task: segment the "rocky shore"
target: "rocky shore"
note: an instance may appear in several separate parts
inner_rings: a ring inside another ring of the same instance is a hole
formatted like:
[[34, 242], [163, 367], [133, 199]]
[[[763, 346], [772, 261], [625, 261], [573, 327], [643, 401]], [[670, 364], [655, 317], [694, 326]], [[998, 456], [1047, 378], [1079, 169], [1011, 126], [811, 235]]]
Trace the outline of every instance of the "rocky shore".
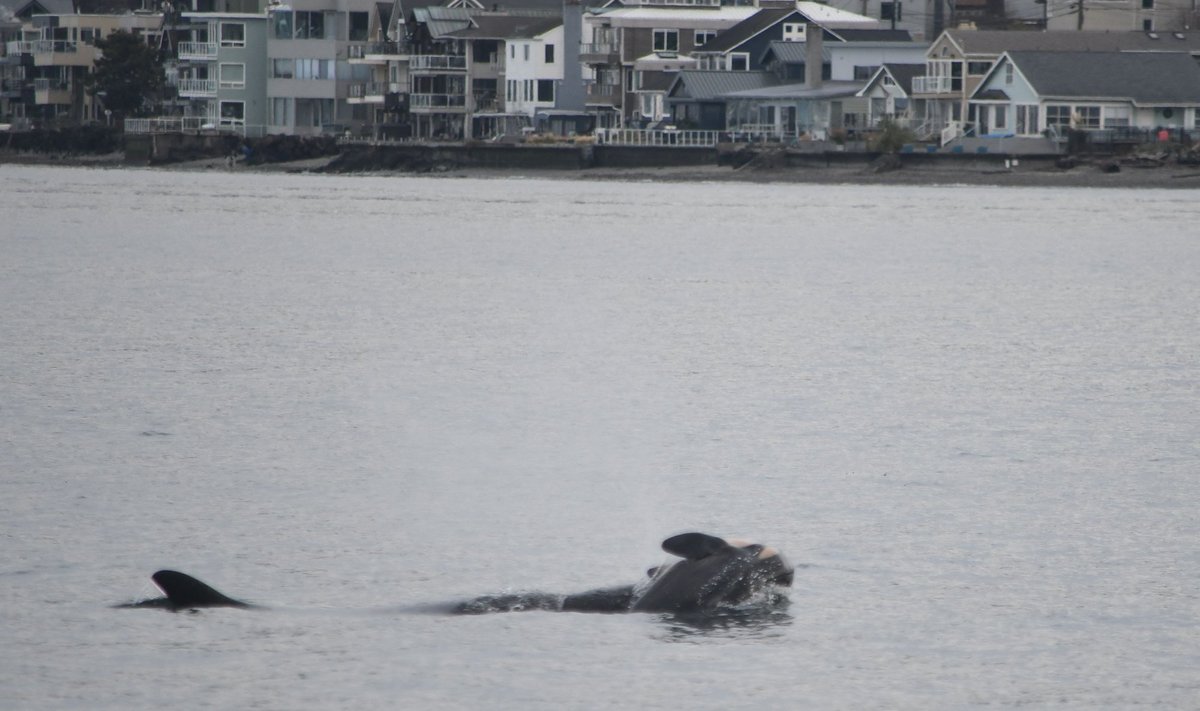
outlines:
[[725, 182], [876, 185], [961, 185], [1029, 187], [1200, 189], [1200, 166], [1164, 159], [1098, 157], [1063, 160], [1053, 162], [1019, 161], [1014, 165], [966, 161], [951, 163], [910, 163], [886, 159], [868, 164], [849, 163], [792, 167], [745, 165], [699, 165], [660, 167], [597, 167], [574, 169], [500, 168], [461, 167], [452, 164], [404, 165], [391, 170], [336, 171], [341, 153], [322, 154], [323, 150], [307, 151], [298, 159], [292, 151], [279, 150], [280, 160], [271, 160], [264, 150], [256, 160], [245, 155], [195, 158], [156, 166], [129, 166], [122, 151], [92, 154], [32, 152], [0, 149], [0, 169], [5, 165], [79, 166], [112, 169], [142, 169], [172, 171], [215, 171], [275, 173], [315, 173], [338, 172], [349, 175], [382, 176], [421, 175], [443, 179], [470, 178], [498, 179], [518, 177], [578, 180], [613, 180], [639, 182]]

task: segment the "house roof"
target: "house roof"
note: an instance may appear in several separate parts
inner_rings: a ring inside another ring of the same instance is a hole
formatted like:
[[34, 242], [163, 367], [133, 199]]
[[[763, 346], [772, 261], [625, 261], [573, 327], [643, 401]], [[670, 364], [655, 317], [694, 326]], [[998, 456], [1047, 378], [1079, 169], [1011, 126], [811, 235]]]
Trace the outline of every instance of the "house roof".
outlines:
[[914, 77], [925, 75], [926, 67], [922, 64], [911, 64], [885, 63], [873, 74], [859, 94], [865, 94], [884, 75], [890, 75], [898, 87], [907, 95], [912, 95], [912, 84]]
[[830, 81], [815, 87], [811, 87], [805, 83], [795, 83], [734, 92], [723, 94], [721, 98], [732, 99], [814, 99], [835, 98], [845, 96], [852, 96], [864, 87], [864, 82]]
[[910, 43], [914, 40], [908, 30], [899, 29], [851, 28], [833, 30], [829, 31], [837, 38], [845, 42], [887, 42]]
[[562, 17], [533, 17], [492, 14], [473, 14], [471, 18], [473, 26], [450, 32], [444, 36], [469, 39], [490, 39], [501, 40], [534, 38], [562, 25]]
[[[1098, 99], [1105, 98], [1126, 99], [1140, 105], [1183, 104], [1200, 104], [1200, 65], [1187, 53], [1115, 52], [1009, 52], [1008, 56], [1026, 80], [1042, 98], [1057, 98]], [[982, 90], [998, 72], [999, 62], [980, 85]]]
[[472, 26], [470, 11], [464, 8], [448, 8], [437, 6], [416, 7], [412, 11], [415, 21], [420, 24], [424, 24], [432, 37], [440, 37]]
[[[772, 55], [778, 60], [785, 64], [806, 64], [807, 42], [772, 41], [764, 52], [761, 60], [764, 64], [768, 57]], [[827, 62], [831, 60], [830, 47], [822, 43], [822, 59]]]
[[713, 39], [703, 46], [703, 52], [727, 52], [781, 22], [790, 15], [800, 15], [797, 11], [791, 8], [774, 8], [770, 9], [762, 9], [730, 28], [721, 32]]
[[641, 7], [623, 7], [599, 12], [596, 17], [608, 19], [615, 25], [639, 28], [679, 28], [730, 27], [759, 12], [757, 7], [723, 6], [716, 8]]
[[1184, 32], [1100, 31], [1027, 31], [995, 30], [964, 30], [952, 29], [945, 32], [948, 39], [958, 46], [965, 55], [996, 57], [1006, 51], [1065, 51], [1074, 52], [1149, 51], [1200, 52], [1200, 31]]
[[764, 88], [778, 83], [778, 77], [771, 72], [761, 71], [734, 72], [729, 71], [682, 70], [675, 78], [668, 90], [668, 96], [681, 99], [690, 99], [696, 101], [713, 101], [725, 94], [744, 90]]
[[850, 28], [855, 27], [868, 28], [881, 26], [879, 21], [861, 14], [839, 9], [823, 3], [809, 0], [798, 0], [795, 7], [809, 19], [825, 28]]

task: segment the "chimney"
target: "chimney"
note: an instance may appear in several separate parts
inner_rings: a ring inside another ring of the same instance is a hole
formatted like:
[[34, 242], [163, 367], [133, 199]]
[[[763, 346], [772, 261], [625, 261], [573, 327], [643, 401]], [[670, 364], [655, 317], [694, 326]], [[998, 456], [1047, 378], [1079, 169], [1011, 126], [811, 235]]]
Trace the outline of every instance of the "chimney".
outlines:
[[810, 22], [806, 25], [805, 38], [805, 84], [807, 88], [817, 88], [822, 85], [823, 63], [823, 29], [817, 24]]

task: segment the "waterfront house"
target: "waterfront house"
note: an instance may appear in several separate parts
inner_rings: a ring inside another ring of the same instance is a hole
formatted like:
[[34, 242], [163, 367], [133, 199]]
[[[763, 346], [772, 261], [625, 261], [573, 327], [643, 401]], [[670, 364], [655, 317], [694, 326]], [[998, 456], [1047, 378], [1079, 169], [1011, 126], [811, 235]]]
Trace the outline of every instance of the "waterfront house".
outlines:
[[175, 60], [167, 66], [169, 83], [175, 87], [177, 108], [184, 117], [197, 119], [196, 125], [234, 131], [244, 134], [264, 135], [268, 121], [267, 80], [267, 19], [262, 0], [223, 0], [220, 12], [210, 3], [198, 4], [207, 11], [194, 12], [171, 9], [164, 15], [164, 27], [171, 28], [171, 40], [175, 45]]
[[726, 130], [726, 94], [779, 85], [779, 79], [774, 73], [766, 71], [742, 71], [684, 70], [676, 75], [666, 93], [666, 99], [674, 124], [680, 128], [711, 130]]
[[1190, 131], [1200, 130], [1200, 65], [1186, 53], [1118, 52], [1022, 52], [1004, 52], [970, 97], [981, 136], [1036, 136], [1047, 130], [1060, 134], [1070, 129], [1151, 137], [1159, 128]]
[[911, 126], [915, 117], [923, 113], [922, 108], [912, 97], [912, 82], [914, 78], [923, 73], [924, 64], [911, 64], [885, 63], [877, 69], [856, 96], [867, 99], [865, 121], [865, 128], [874, 128], [885, 118], [904, 126]]
[[924, 136], [941, 135], [944, 143], [973, 128], [974, 118], [970, 113], [969, 98], [997, 59], [1006, 51], [1129, 52], [1183, 52], [1200, 56], [1200, 32], [1147, 33], [1139, 32], [1050, 31], [1046, 32], [955, 30], [944, 31], [930, 46], [925, 56], [926, 73], [915, 78], [913, 84], [913, 99], [921, 99], [925, 114], [918, 117], [917, 132]]

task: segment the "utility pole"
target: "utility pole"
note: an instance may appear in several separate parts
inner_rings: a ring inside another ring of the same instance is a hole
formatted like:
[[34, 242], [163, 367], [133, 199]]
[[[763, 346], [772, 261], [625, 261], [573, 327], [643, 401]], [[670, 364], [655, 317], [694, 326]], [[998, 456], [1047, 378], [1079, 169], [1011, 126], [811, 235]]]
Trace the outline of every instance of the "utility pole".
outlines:
[[1084, 0], [1077, 0], [1078, 4], [1077, 9], [1077, 30], [1082, 30], [1084, 26]]

